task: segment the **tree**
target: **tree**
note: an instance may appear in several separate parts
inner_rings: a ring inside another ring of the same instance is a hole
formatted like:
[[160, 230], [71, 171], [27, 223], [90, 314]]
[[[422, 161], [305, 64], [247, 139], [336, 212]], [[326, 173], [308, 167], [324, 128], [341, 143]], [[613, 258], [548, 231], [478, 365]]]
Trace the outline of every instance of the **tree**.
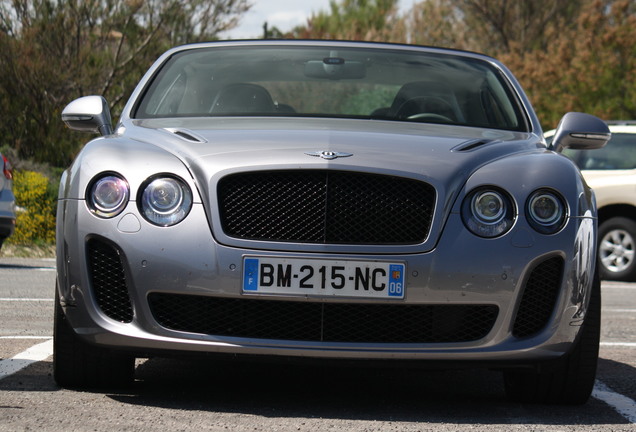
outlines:
[[485, 45], [491, 50], [499, 54], [509, 52], [513, 49], [524, 51], [545, 48], [549, 42], [545, 35], [545, 28], [556, 23], [562, 24], [577, 16], [586, 0], [535, 0], [529, 1], [507, 0], [456, 0], [457, 6], [464, 12], [466, 21], [472, 28], [481, 27], [483, 31], [472, 33]]
[[306, 26], [299, 26], [290, 33], [287, 37], [303, 38], [324, 39], [367, 40], [386, 41], [389, 34], [387, 23], [391, 22], [397, 11], [397, 0], [343, 0], [339, 3], [334, 0], [330, 0], [330, 12], [324, 12], [314, 13], [309, 19]]
[[604, 1], [595, 0], [586, 6], [575, 20], [572, 28], [554, 26], [548, 29], [546, 36], [552, 41], [545, 49], [505, 55], [501, 57], [515, 73], [527, 91], [544, 124], [548, 127], [555, 127], [562, 114], [569, 111], [583, 111], [608, 119], [636, 119], [636, 44], [636, 4], [629, 0]]
[[456, 0], [427, 0], [415, 4], [410, 12], [400, 18], [398, 22], [393, 25], [392, 39], [399, 42], [407, 42], [415, 44], [468, 49], [471, 41], [466, 35], [470, 32], [463, 20], [464, 14], [456, 5]]
[[218, 33], [235, 25], [239, 16], [250, 8], [247, 0], [194, 0], [187, 2], [174, 0], [12, 0], [0, 0], [0, 115], [6, 120], [0, 123], [0, 134], [8, 145], [15, 148], [20, 156], [61, 166], [68, 165], [83, 138], [67, 133], [60, 119], [60, 114], [65, 104], [82, 95], [99, 94], [107, 98], [115, 115], [120, 111], [125, 100], [143, 73], [162, 52], [172, 45], [215, 38]]
[[404, 17], [405, 23], [402, 27], [407, 29], [407, 40], [415, 43], [465, 49], [500, 55], [516, 49], [523, 52], [537, 49], [543, 49], [551, 42], [546, 36], [546, 28], [557, 24], [562, 26], [572, 21], [589, 0], [535, 0], [529, 1], [507, 0], [428, 0], [417, 3], [411, 12]]

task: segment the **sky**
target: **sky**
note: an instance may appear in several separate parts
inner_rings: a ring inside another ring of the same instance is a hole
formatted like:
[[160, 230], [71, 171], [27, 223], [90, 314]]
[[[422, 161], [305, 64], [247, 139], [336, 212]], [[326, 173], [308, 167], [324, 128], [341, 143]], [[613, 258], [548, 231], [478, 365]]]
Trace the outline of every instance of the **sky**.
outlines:
[[[222, 38], [233, 39], [241, 39], [258, 38], [262, 37], [263, 31], [263, 25], [266, 21], [270, 29], [276, 27], [283, 32], [289, 31], [298, 25], [305, 24], [312, 13], [317, 13], [321, 11], [329, 11], [330, 0], [252, 0], [253, 7], [247, 13], [243, 15], [239, 24], [236, 28], [222, 34]], [[401, 9], [412, 6], [415, 0], [399, 0]]]

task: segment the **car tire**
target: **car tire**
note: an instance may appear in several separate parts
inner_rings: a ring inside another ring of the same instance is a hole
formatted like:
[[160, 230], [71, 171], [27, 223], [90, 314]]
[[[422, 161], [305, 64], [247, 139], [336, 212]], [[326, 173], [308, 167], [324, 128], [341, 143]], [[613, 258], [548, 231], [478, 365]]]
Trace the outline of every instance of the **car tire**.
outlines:
[[602, 279], [609, 280], [632, 281], [636, 281], [636, 223], [632, 219], [621, 217], [613, 217], [600, 224], [599, 231], [599, 261]]
[[589, 398], [594, 387], [598, 358], [600, 334], [601, 300], [600, 278], [596, 275], [593, 282], [590, 301], [580, 334], [572, 350], [562, 358], [549, 365], [540, 365], [533, 369], [512, 369], [504, 371], [504, 381], [506, 393], [509, 399], [519, 402], [576, 405], [585, 403]]
[[60, 304], [59, 295], [56, 288], [55, 302], [54, 331], [53, 376], [58, 385], [65, 388], [84, 389], [117, 388], [125, 388], [130, 386], [134, 380], [134, 372], [135, 358], [131, 356], [89, 344], [78, 337], [68, 322]]

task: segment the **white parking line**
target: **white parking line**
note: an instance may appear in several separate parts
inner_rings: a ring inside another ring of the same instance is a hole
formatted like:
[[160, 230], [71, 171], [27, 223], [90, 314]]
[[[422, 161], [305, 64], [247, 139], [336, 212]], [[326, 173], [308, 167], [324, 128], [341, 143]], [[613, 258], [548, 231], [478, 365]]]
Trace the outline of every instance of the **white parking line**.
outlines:
[[18, 267], [20, 268], [12, 267], [8, 267], [8, 269], [7, 270], [16, 272], [17, 271], [21, 272], [22, 271], [40, 271], [47, 272], [56, 271], [56, 267], [54, 266], [50, 266], [52, 267]]
[[627, 313], [636, 313], [636, 309], [632, 308], [603, 308], [602, 311], [604, 312], [608, 312]]
[[46, 339], [52, 339], [52, 337], [50, 336], [0, 336], [0, 340], [4, 339], [7, 340], [20, 340], [39, 339], [39, 340]]
[[53, 340], [49, 338], [49, 340], [33, 346], [26, 350], [9, 359], [0, 360], [0, 380], [19, 371], [32, 364], [46, 359], [53, 354]]
[[629, 398], [613, 391], [603, 383], [597, 380], [592, 394], [593, 397], [604, 402], [609, 405], [632, 424], [636, 424], [636, 402]]
[[603, 347], [623, 347], [636, 348], [636, 343], [630, 342], [600, 342], [600, 346]]
[[610, 289], [619, 289], [636, 290], [636, 284], [632, 283], [610, 282], [612, 283], [604, 282], [603, 285], [603, 290]]
[[29, 302], [51, 302], [55, 299], [51, 298], [0, 298], [0, 301], [5, 302], [22, 302], [20, 301]]

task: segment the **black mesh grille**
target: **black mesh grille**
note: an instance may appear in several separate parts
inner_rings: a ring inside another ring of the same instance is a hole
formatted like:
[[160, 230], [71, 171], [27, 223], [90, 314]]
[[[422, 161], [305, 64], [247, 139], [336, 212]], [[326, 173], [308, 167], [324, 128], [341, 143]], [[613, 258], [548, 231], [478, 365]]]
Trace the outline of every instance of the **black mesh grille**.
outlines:
[[127, 287], [123, 265], [118, 251], [112, 246], [96, 239], [91, 239], [88, 243], [88, 252], [91, 282], [93, 291], [97, 301], [98, 305], [104, 314], [113, 319], [121, 322], [128, 323], [132, 321], [133, 317], [133, 310]]
[[530, 336], [537, 333], [545, 327], [553, 312], [558, 295], [562, 277], [563, 261], [560, 257], [555, 257], [547, 260], [537, 266], [532, 272], [526, 284], [514, 324], [513, 331], [513, 335], [520, 338]]
[[486, 336], [493, 326], [498, 314], [497, 305], [408, 305], [323, 303], [245, 299], [232, 299], [157, 293], [151, 293], [148, 298], [155, 320], [164, 327], [178, 331], [225, 336], [290, 340], [362, 343], [435, 343], [466, 342], [480, 339]]
[[434, 188], [429, 184], [414, 180], [397, 177], [340, 171], [303, 170], [299, 171], [285, 171], [244, 173], [226, 176], [218, 183], [218, 192], [222, 226], [225, 233], [231, 237], [266, 241], [346, 244], [417, 244], [423, 242], [428, 234], [433, 214], [436, 196]]

